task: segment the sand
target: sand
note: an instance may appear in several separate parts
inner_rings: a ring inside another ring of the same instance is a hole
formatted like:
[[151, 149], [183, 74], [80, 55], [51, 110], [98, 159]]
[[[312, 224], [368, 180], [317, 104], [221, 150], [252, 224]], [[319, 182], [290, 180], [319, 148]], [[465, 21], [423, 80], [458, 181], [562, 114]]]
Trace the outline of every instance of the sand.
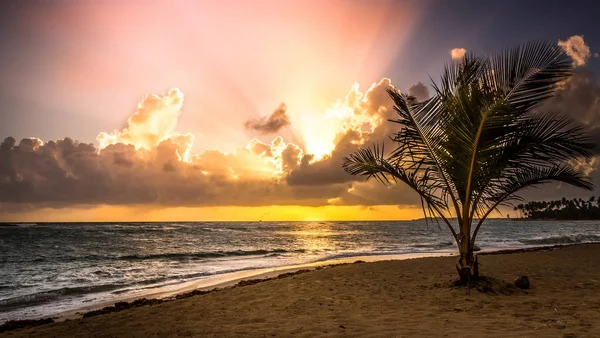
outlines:
[[[600, 244], [589, 244], [544, 251], [480, 256], [481, 272], [498, 280], [487, 293], [461, 287], [450, 287], [450, 281], [455, 280], [454, 257], [425, 258], [340, 265], [243, 286], [238, 286], [191, 297], [82, 319], [72, 320], [7, 332], [0, 336], [13, 337], [166, 337], [185, 336], [314, 337], [318, 336], [381, 337], [600, 337]], [[511, 284], [520, 275], [529, 275], [533, 287], [525, 292]]]

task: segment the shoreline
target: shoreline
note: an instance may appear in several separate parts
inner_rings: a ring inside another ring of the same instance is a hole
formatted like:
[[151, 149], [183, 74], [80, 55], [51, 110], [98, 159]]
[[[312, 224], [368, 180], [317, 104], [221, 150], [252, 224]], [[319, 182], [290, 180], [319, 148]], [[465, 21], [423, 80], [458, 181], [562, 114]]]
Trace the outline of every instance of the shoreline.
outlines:
[[[453, 249], [434, 252], [361, 255], [342, 257], [307, 263], [255, 269], [243, 270], [210, 276], [206, 278], [193, 280], [165, 287], [158, 289], [169, 289], [145, 293], [97, 303], [93, 305], [79, 307], [72, 310], [58, 312], [52, 315], [33, 319], [43, 319], [50, 318], [57, 322], [67, 320], [81, 318], [87, 313], [109, 307], [121, 302], [130, 303], [141, 299], [171, 301], [194, 291], [202, 293], [216, 291], [230, 287], [234, 287], [240, 283], [251, 281], [256, 282], [266, 281], [277, 278], [282, 275], [293, 274], [300, 270], [314, 271], [322, 268], [355, 263], [358, 261], [366, 263], [393, 260], [405, 260], [427, 258], [457, 256], [457, 252]], [[503, 248], [483, 249], [475, 253], [479, 255], [514, 254], [520, 253], [553, 250], [574, 246], [590, 244], [600, 244], [600, 242], [588, 243], [553, 244], [520, 248], [507, 247]]]
[[311, 271], [339, 265], [352, 264], [357, 261], [364, 262], [372, 262], [392, 260], [403, 260], [438, 257], [447, 257], [456, 256], [455, 252], [438, 252], [408, 253], [402, 254], [360, 255], [329, 259], [308, 263], [281, 266], [277, 267], [243, 270], [210, 276], [206, 278], [197, 279], [161, 288], [165, 290], [144, 293], [139, 295], [133, 295], [113, 300], [101, 302], [92, 305], [79, 307], [72, 310], [58, 312], [54, 314], [30, 319], [37, 320], [50, 318], [57, 322], [82, 318], [88, 313], [112, 306], [121, 302], [131, 303], [140, 299], [167, 301], [176, 300], [192, 292], [206, 293], [234, 287], [240, 283], [249, 282], [260, 282], [278, 278], [279, 276], [293, 274], [299, 271]]
[[[356, 263], [367, 263], [387, 261], [399, 261], [438, 257], [449, 257], [456, 256], [457, 252], [431, 252], [427, 253], [418, 253], [383, 255], [366, 255], [345, 257], [295, 265], [239, 271], [215, 276], [203, 279], [186, 282], [172, 286], [165, 290], [126, 297], [116, 300], [101, 302], [95, 304], [32, 319], [10, 320], [0, 324], [1, 328], [10, 323], [22, 324], [26, 327], [37, 326], [36, 323], [43, 324], [74, 320], [114, 312], [118, 312], [127, 309], [173, 301], [194, 296], [200, 294], [205, 294], [263, 282], [275, 279], [279, 279], [317, 270]], [[600, 243], [574, 243], [539, 246], [523, 248], [504, 248], [484, 249], [476, 254], [480, 255], [499, 255], [546, 251], [551, 251], [571, 247], [600, 244]]]
[[[481, 257], [481, 272], [486, 282], [484, 286], [470, 289], [453, 286], [452, 282], [456, 280], [455, 256], [376, 261], [358, 264], [341, 264], [301, 270], [268, 279], [247, 279], [214, 292], [195, 291], [169, 300], [148, 300], [125, 306], [121, 304], [84, 318], [51, 323], [28, 328], [15, 326], [1, 337], [101, 337], [162, 336], [255, 337], [274, 336], [329, 337], [333, 336], [372, 337], [404, 336], [409, 337], [436, 337], [442, 334], [449, 336], [522, 338], [527, 337], [594, 337], [600, 334], [600, 253], [600, 243], [551, 246], [512, 250], [507, 254], [486, 254]], [[532, 286], [525, 291], [516, 287], [512, 281], [523, 275], [528, 275]], [[464, 323], [476, 323], [465, 328]]]

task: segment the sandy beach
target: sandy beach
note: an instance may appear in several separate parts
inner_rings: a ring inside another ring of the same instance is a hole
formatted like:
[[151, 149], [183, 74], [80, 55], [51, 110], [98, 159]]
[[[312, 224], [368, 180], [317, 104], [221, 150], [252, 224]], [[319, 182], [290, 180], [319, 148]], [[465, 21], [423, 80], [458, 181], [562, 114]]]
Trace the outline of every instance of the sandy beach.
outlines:
[[[199, 336], [304, 337], [327, 336], [385, 337], [599, 337], [600, 330], [600, 244], [587, 244], [541, 251], [484, 255], [480, 257], [482, 274], [496, 279], [490, 289], [480, 290], [449, 286], [455, 278], [454, 257], [425, 258], [338, 265], [257, 283], [248, 283], [186, 298], [80, 319], [71, 320], [3, 333], [7, 337], [98, 337]], [[519, 290], [511, 284], [520, 275], [529, 275], [532, 286], [527, 292]]]

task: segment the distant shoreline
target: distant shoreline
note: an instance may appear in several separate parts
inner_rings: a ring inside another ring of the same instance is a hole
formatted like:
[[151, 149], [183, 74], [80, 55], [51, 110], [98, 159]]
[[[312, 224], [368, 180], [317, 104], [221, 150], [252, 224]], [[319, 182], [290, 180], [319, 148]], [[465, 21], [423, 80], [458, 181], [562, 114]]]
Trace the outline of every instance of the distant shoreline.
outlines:
[[[318, 223], [323, 222], [334, 222], [338, 223], [351, 222], [418, 222], [420, 221], [435, 222], [437, 219], [431, 218], [418, 218], [416, 219], [401, 219], [379, 220], [334, 220], [312, 221], [303, 221], [295, 220], [291, 221], [283, 220], [261, 220], [239, 221], [218, 220], [198, 221], [69, 221], [65, 222], [61, 221], [27, 222], [0, 222], [0, 227], [34, 226], [60, 225], [63, 224], [67, 225], [78, 224], [134, 224], [138, 223], [143, 224], [180, 223], [220, 223], [224, 222], [231, 223], [267, 223], [284, 222], [301, 223], [314, 222]], [[600, 219], [554, 219], [532, 218], [514, 218], [496, 217], [494, 218], [487, 218], [487, 220], [499, 220], [522, 221], [591, 221], [600, 220]], [[457, 218], [447, 218], [451, 221], [455, 221]], [[436, 221], [442, 221], [440, 218]]]

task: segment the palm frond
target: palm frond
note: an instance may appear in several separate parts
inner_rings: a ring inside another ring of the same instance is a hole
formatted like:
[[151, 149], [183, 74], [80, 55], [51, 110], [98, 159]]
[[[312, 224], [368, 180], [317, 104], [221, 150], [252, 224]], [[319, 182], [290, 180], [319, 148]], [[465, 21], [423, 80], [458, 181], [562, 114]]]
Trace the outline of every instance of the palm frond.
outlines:
[[480, 216], [480, 225], [490, 212], [499, 206], [520, 199], [516, 194], [519, 190], [553, 181], [557, 181], [586, 189], [592, 188], [592, 182], [580, 172], [567, 164], [571, 159], [592, 157], [593, 145], [581, 127], [574, 124], [572, 120], [555, 113], [545, 114], [535, 111], [541, 104], [555, 93], [559, 84], [571, 76], [573, 67], [570, 59], [563, 49], [551, 42], [530, 42], [485, 58], [469, 53], [462, 61], [446, 65], [439, 82], [433, 84], [435, 95], [423, 102], [416, 102], [392, 87], [387, 91], [394, 102], [397, 119], [391, 120], [401, 126], [400, 131], [391, 137], [397, 147], [387, 155], [382, 148], [362, 149], [346, 158], [343, 168], [350, 174], [374, 177], [386, 185], [400, 180], [417, 192], [423, 200], [425, 217], [433, 209], [436, 214], [449, 214], [453, 209], [460, 225], [460, 235], [468, 237], [474, 217]]

